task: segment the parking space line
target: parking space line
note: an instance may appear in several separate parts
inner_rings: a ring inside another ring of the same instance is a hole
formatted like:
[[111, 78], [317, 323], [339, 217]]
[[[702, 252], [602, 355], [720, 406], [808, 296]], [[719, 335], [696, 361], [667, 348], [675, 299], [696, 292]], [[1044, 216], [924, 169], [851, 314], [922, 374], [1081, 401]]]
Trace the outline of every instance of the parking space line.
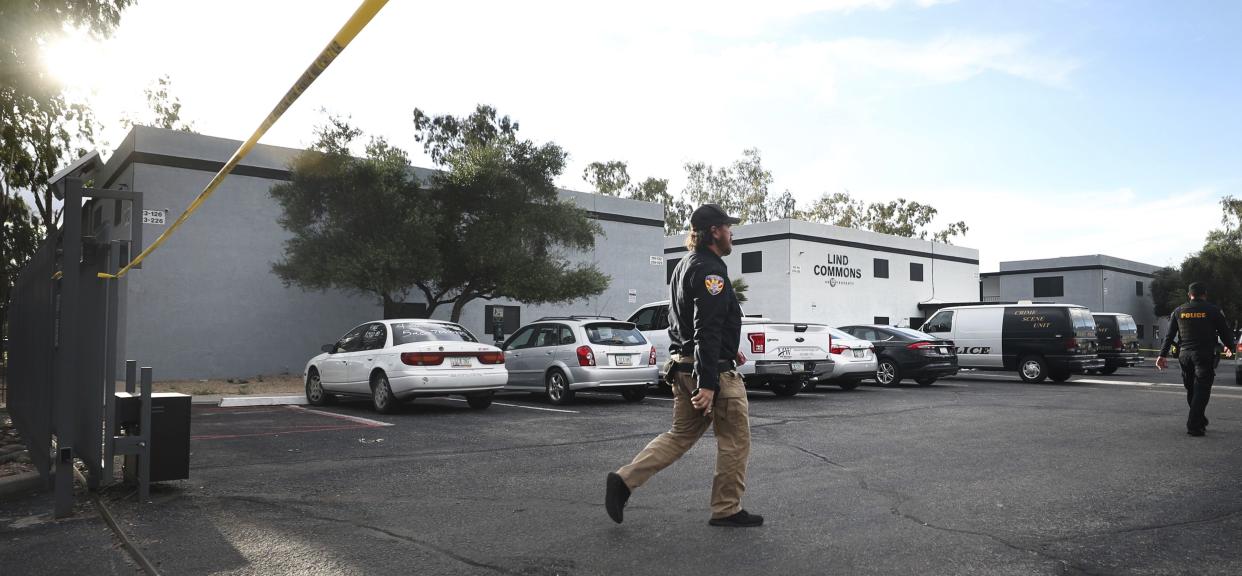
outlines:
[[[520, 408], [543, 411], [578, 414], [579, 412], [570, 410], [556, 409], [538, 407], [512, 404], [497, 402], [493, 401], [492, 405]], [[450, 398], [439, 398], [442, 400], [461, 402], [468, 402], [464, 399]]]
[[392, 426], [395, 424], [356, 416], [336, 413], [313, 409], [304, 408], [300, 406], [291, 405], [287, 406], [289, 410], [326, 416], [375, 427], [381, 427]]

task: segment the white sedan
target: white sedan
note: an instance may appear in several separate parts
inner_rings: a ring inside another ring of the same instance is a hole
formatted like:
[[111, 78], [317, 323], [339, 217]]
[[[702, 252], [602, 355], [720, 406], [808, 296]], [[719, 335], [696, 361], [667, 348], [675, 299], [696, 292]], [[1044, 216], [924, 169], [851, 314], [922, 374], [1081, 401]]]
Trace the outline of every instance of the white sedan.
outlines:
[[485, 409], [491, 404], [494, 392], [504, 387], [508, 379], [504, 353], [494, 346], [480, 343], [469, 331], [457, 324], [437, 320], [401, 319], [368, 322], [354, 328], [334, 344], [323, 346], [323, 353], [308, 361], [304, 374], [307, 401], [312, 405], [319, 406], [335, 401], [338, 396], [369, 397], [376, 412], [391, 413], [399, 403], [418, 397], [463, 395], [472, 409]]
[[835, 368], [827, 379], [814, 379], [809, 383], [812, 389], [818, 384], [834, 383], [847, 391], [857, 387], [863, 378], [875, 378], [877, 362], [873, 344], [866, 340], [859, 339], [845, 332], [835, 328], [829, 328], [830, 339], [830, 352]]

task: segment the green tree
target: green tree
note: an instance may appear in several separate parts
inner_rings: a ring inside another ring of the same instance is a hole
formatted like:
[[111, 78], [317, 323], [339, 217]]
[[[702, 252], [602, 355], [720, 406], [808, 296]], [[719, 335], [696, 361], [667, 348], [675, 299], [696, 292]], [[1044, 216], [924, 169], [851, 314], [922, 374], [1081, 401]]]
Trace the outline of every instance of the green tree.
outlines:
[[0, 334], [7, 335], [7, 314], [12, 288], [26, 264], [38, 250], [43, 233], [42, 227], [36, 214], [31, 213], [29, 205], [20, 197], [4, 195], [0, 197], [0, 203], [4, 204], [3, 209], [8, 218], [1, 223], [0, 240], [0, 264], [3, 268], [3, 278], [0, 282], [0, 321], [5, 325]]
[[621, 196], [630, 184], [630, 178], [626, 163], [621, 161], [609, 161], [605, 162], [593, 162], [586, 167], [583, 172], [583, 178], [600, 194], [610, 196]]
[[[59, 85], [40, 63], [39, 50], [64, 35], [66, 28], [82, 28], [97, 37], [109, 36], [119, 22], [121, 13], [133, 0], [48, 0], [35, 2], [5, 2], [0, 9], [0, 195], [10, 196], [24, 190], [33, 194], [40, 220], [49, 231], [56, 229], [59, 215], [47, 182], [65, 162], [85, 153], [85, 146], [93, 142], [97, 126], [90, 110], [85, 104], [70, 102]], [[0, 221], [8, 222], [11, 214], [6, 210], [0, 217]]]
[[746, 295], [750, 287], [743, 277], [740, 277], [730, 280], [737, 298], [740, 303], [744, 303], [748, 301]]
[[430, 116], [416, 109], [414, 115], [416, 138], [442, 170], [432, 177], [433, 195], [440, 222], [435, 234], [443, 267], [425, 294], [452, 301], [452, 319], [458, 320], [465, 305], [474, 300], [504, 298], [534, 304], [566, 302], [602, 293], [610, 280], [592, 264], [573, 264], [568, 253], [592, 249], [600, 228], [576, 204], [560, 200], [553, 180], [563, 172], [567, 154], [554, 143], [539, 144], [518, 138], [518, 124], [489, 106], [481, 105], [469, 117]]
[[121, 125], [127, 129], [137, 124], [187, 132], [194, 132], [193, 123], [183, 119], [181, 113], [182, 105], [179, 98], [171, 95], [171, 81], [168, 75], [161, 75], [154, 84], [144, 89], [149, 111], [153, 115], [148, 119], [135, 119], [131, 117], [121, 119]]
[[440, 265], [433, 235], [434, 221], [428, 211], [429, 193], [421, 189], [410, 171], [407, 154], [376, 137], [369, 141], [364, 159], [350, 156], [350, 146], [362, 133], [344, 120], [335, 117], [317, 131], [317, 142], [293, 161], [291, 181], [271, 187], [270, 194], [284, 209], [278, 223], [292, 235], [285, 243], [284, 258], [273, 265], [273, 271], [287, 286], [294, 285], [310, 290], [337, 289], [374, 296], [388, 309], [392, 302], [402, 302], [413, 288], [438, 274]]
[[1192, 282], [1207, 283], [1209, 290], [1208, 298], [1219, 306], [1233, 325], [1237, 326], [1242, 319], [1242, 201], [1227, 195], [1220, 202], [1222, 209], [1222, 227], [1208, 232], [1203, 249], [1186, 257], [1178, 268], [1167, 268], [1157, 271], [1152, 286], [1152, 293], [1156, 315], [1167, 316], [1175, 307], [1185, 302], [1188, 284]]
[[684, 164], [687, 180], [683, 193], [683, 200], [690, 206], [698, 206], [705, 203], [716, 203], [727, 212], [738, 217], [742, 224], [768, 221], [768, 189], [773, 181], [772, 173], [763, 167], [759, 150], [753, 148], [743, 151], [743, 158], [735, 161], [730, 166], [717, 168], [702, 162]]
[[1150, 288], [1153, 304], [1153, 310], [1157, 317], [1164, 317], [1169, 315], [1173, 309], [1185, 302], [1187, 298], [1187, 285], [1182, 278], [1180, 268], [1164, 267], [1154, 272]]
[[823, 195], [813, 203], [809, 209], [798, 214], [804, 219], [843, 227], [863, 229], [885, 234], [933, 240], [950, 244], [953, 237], [966, 234], [969, 228], [964, 221], [953, 222], [943, 230], [932, 232], [926, 229], [938, 213], [937, 209], [929, 205], [900, 198], [894, 201], [866, 203], [854, 197], [847, 191]]

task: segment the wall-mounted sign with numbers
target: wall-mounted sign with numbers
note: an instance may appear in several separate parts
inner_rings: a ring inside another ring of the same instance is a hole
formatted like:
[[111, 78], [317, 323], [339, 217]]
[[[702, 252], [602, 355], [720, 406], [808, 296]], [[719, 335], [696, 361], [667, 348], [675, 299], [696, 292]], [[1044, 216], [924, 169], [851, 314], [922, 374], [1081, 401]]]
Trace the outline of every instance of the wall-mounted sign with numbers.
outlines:
[[166, 213], [162, 210], [142, 210], [142, 223], [145, 224], [166, 225]]

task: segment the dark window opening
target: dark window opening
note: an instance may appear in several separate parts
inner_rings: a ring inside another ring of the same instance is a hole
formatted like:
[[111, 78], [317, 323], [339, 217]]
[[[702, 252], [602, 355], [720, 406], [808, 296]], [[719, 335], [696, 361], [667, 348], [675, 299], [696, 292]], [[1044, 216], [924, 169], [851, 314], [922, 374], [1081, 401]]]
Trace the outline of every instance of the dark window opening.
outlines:
[[1136, 281], [1136, 296], [1144, 296], [1144, 284], [1140, 281]]
[[1033, 279], [1033, 295], [1035, 298], [1064, 297], [1064, 278], [1060, 276], [1055, 277], [1037, 277]]
[[886, 259], [875, 258], [874, 261], [874, 278], [889, 278], [889, 261]]
[[[484, 312], [484, 334], [502, 338], [515, 332], [521, 327], [521, 306], [486, 305]], [[495, 329], [499, 319], [502, 332], [498, 334]]]
[[923, 271], [923, 264], [919, 263], [910, 263], [910, 281], [916, 281], [921, 282], [924, 280]]
[[879, 316], [873, 318], [873, 324], [880, 325], [889, 325], [889, 317], [877, 317]]
[[1145, 337], [1145, 330], [1144, 325], [1138, 324], [1140, 325], [1136, 325], [1136, 333], [1137, 337], [1141, 339]]
[[666, 259], [666, 284], [671, 283], [671, 278], [674, 271], [678, 263], [680, 262], [680, 258], [676, 259]]
[[754, 252], [742, 253], [742, 273], [756, 273], [762, 271], [762, 252], [758, 251]]

